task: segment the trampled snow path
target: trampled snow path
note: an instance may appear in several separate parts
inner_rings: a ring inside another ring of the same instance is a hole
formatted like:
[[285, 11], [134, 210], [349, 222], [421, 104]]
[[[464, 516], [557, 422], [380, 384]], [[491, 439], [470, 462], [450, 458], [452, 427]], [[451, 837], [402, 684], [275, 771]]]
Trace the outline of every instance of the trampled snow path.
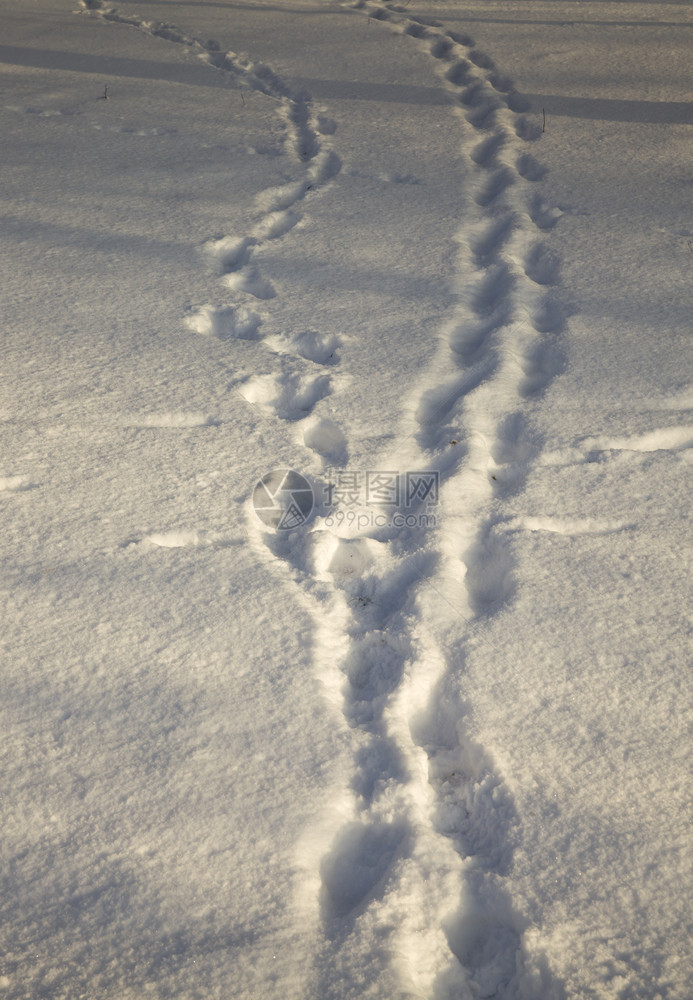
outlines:
[[[312, 589], [315, 574], [329, 586], [328, 627], [323, 626], [323, 674], [350, 724], [365, 733], [339, 828], [334, 832], [320, 868], [322, 917], [327, 936], [345, 944], [351, 937], [392, 936], [400, 989], [422, 996], [507, 995], [529, 987], [528, 971], [521, 967], [522, 927], [503, 891], [502, 876], [509, 869], [516, 823], [512, 800], [482, 749], [466, 740], [454, 673], [464, 661], [464, 646], [485, 615], [511, 597], [513, 584], [509, 528], [493, 510], [493, 499], [518, 488], [536, 451], [525, 435], [522, 400], [542, 390], [561, 365], [555, 339], [563, 324], [562, 306], [551, 288], [558, 280], [558, 264], [539, 238], [557, 219], [532, 189], [543, 172], [525, 146], [536, 135], [521, 114], [524, 104], [469, 37], [444, 31], [437, 23], [408, 16], [405, 9], [358, 3], [354, 7], [419, 41], [435, 59], [467, 125], [461, 133], [462, 151], [477, 166], [476, 187], [466, 204], [459, 234], [457, 308], [441, 333], [439, 354], [412, 398], [407, 424], [400, 429], [402, 444], [378, 464], [383, 469], [435, 470], [441, 477], [442, 522], [431, 543], [420, 530], [395, 529], [338, 534], [319, 530], [286, 545], [270, 540]], [[534, 984], [544, 997], [552, 991], [548, 977]], [[335, 641], [336, 621], [341, 622], [342, 641]]]
[[[468, 36], [443, 30], [436, 22], [408, 16], [405, 8], [360, 2], [350, 7], [406, 35], [430, 55], [461, 116], [460, 151], [474, 166], [475, 183], [464, 204], [457, 241], [457, 305], [441, 332], [438, 354], [411, 398], [395, 451], [381, 457], [378, 468], [438, 473], [441, 505], [436, 529], [406, 526], [352, 530], [320, 508], [310, 531], [264, 534], [249, 511], [249, 532], [259, 555], [290, 574], [315, 620], [315, 668], [349, 726], [359, 733], [350, 786], [326, 811], [322, 828], [309, 830], [298, 850], [298, 903], [325, 943], [315, 962], [312, 989], [319, 997], [361, 995], [369, 982], [383, 982], [383, 971], [359, 967], [368, 941], [377, 937], [389, 953], [390, 990], [425, 997], [528, 994], [531, 973], [522, 966], [522, 926], [502, 885], [510, 863], [517, 823], [512, 800], [486, 754], [466, 738], [455, 676], [463, 664], [466, 643], [483, 637], [483, 617], [511, 598], [513, 590], [512, 533], [537, 526], [502, 520], [493, 502], [519, 488], [538, 451], [524, 429], [523, 400], [542, 390], [561, 366], [556, 340], [565, 318], [557, 294], [558, 262], [540, 240], [557, 218], [534, 190], [543, 170], [528, 151], [535, 129], [523, 118], [524, 102]], [[82, 0], [82, 6], [107, 21], [127, 24], [181, 45], [243, 86], [276, 98], [294, 160], [305, 168], [302, 180], [258, 193], [256, 220], [250, 233], [214, 235], [203, 248], [227, 293], [189, 313], [185, 325], [197, 334], [262, 341], [263, 312], [277, 291], [252, 258], [265, 241], [285, 238], [301, 220], [300, 202], [338, 174], [340, 163], [323, 138], [336, 124], [323, 125], [307, 94], [294, 92], [272, 69], [182, 33], [173, 26], [124, 15], [96, 0]], [[243, 378], [236, 387], [247, 401], [298, 427], [304, 443], [333, 467], [346, 467], [350, 443], [333, 419], [309, 418], [314, 405], [331, 391], [326, 367], [337, 362], [338, 339], [310, 331], [286, 342], [279, 335], [263, 342], [285, 358], [281, 374]], [[536, 995], [549, 996], [550, 983], [544, 978]], [[322, 971], [327, 957], [338, 973]], [[155, 544], [184, 544], [166, 537]]]

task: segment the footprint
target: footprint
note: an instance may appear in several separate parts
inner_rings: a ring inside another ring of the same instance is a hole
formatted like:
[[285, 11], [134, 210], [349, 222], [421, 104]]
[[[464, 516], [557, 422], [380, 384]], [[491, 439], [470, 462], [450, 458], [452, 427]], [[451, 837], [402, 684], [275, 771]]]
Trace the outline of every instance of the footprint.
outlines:
[[337, 129], [337, 123], [332, 119], [322, 114], [318, 114], [317, 119], [317, 131], [323, 135], [331, 135], [335, 133]]
[[401, 650], [396, 649], [389, 640], [386, 632], [375, 630], [367, 635], [353, 646], [344, 663], [344, 668], [349, 684], [348, 699], [354, 703], [350, 710], [353, 714], [355, 707], [387, 696], [397, 688], [402, 677], [405, 659]]
[[509, 77], [504, 76], [496, 71], [489, 74], [488, 79], [489, 84], [497, 91], [506, 94], [514, 93], [514, 88], [512, 82]]
[[483, 277], [472, 297], [471, 302], [473, 309], [479, 317], [485, 317], [491, 315], [509, 296], [513, 289], [515, 281], [509, 267], [504, 261], [489, 268]]
[[471, 62], [479, 68], [491, 71], [495, 69], [493, 61], [485, 53], [475, 50], [469, 51], [469, 58]]
[[221, 237], [222, 238], [209, 241], [203, 245], [202, 250], [213, 259], [219, 272], [225, 274], [232, 272], [241, 268], [249, 261], [252, 249], [257, 241], [251, 238]]
[[465, 579], [471, 609], [477, 614], [482, 614], [507, 603], [516, 588], [513, 576], [513, 560], [508, 539], [500, 535], [490, 526], [464, 555], [463, 560], [467, 568]]
[[434, 429], [442, 423], [461, 398], [470, 393], [493, 373], [497, 363], [495, 358], [487, 358], [477, 366], [445, 384], [439, 385], [425, 391], [421, 396], [416, 414], [417, 421], [422, 430], [429, 430]]
[[527, 352], [521, 363], [524, 376], [519, 386], [520, 395], [526, 398], [540, 392], [563, 370], [565, 363], [563, 351], [557, 342], [551, 339], [545, 338], [535, 343]]
[[479, 131], [489, 131], [496, 126], [496, 114], [498, 106], [495, 102], [487, 101], [479, 105], [479, 108], [466, 116], [467, 120], [473, 127]]
[[449, 38], [441, 37], [432, 41], [430, 49], [431, 54], [434, 58], [441, 59], [446, 59], [453, 48], [453, 41]]
[[265, 300], [274, 298], [277, 294], [271, 282], [261, 276], [257, 268], [253, 267], [244, 267], [243, 270], [227, 274], [224, 279], [224, 284], [232, 290], [249, 294], [258, 299]]
[[494, 491], [496, 495], [501, 494], [506, 497], [517, 492], [522, 486], [526, 478], [530, 462], [540, 452], [540, 441], [532, 437], [522, 412], [516, 412], [502, 420], [497, 431], [497, 439], [491, 450], [491, 457], [495, 465], [491, 466]]
[[210, 305], [205, 305], [188, 315], [185, 319], [186, 326], [194, 332], [202, 335], [215, 337], [221, 340], [234, 339], [254, 340], [259, 338], [258, 330], [262, 324], [262, 318], [256, 313], [244, 307], [230, 306], [217, 307]]
[[336, 364], [339, 360], [337, 350], [340, 345], [340, 339], [335, 335], [327, 335], [312, 331], [306, 331], [296, 337], [293, 342], [295, 349], [300, 356], [317, 364], [326, 365]]
[[[354, 775], [351, 782], [352, 790], [365, 808], [371, 806], [382, 788], [392, 783], [403, 784], [407, 779], [406, 759], [396, 741], [379, 733], [374, 738], [356, 751], [354, 762]], [[368, 731], [374, 728], [372, 724], [364, 727]], [[358, 724], [355, 720], [354, 725]]]
[[511, 213], [492, 222], [488, 228], [480, 236], [470, 240], [470, 245], [474, 255], [477, 265], [481, 267], [488, 265], [493, 257], [498, 253], [513, 231], [517, 226], [517, 219]]
[[426, 26], [412, 21], [405, 25], [403, 32], [405, 34], [417, 38], [422, 38], [426, 36], [428, 32]]
[[454, 31], [449, 31], [445, 34], [451, 39], [458, 44], [466, 48], [472, 48], [475, 43], [473, 38], [467, 34]]
[[406, 829], [403, 823], [371, 823], [351, 822], [340, 830], [328, 853], [321, 863], [321, 875], [323, 886], [321, 902], [324, 921], [342, 918], [374, 896], [394, 862], [406, 839]]
[[305, 445], [326, 459], [332, 464], [338, 466], [344, 466], [348, 459], [347, 442], [345, 436], [337, 424], [329, 418], [318, 418], [307, 425], [303, 433], [303, 438]]
[[528, 112], [531, 108], [531, 103], [528, 98], [514, 90], [513, 90], [508, 94], [506, 102], [509, 109], [515, 113], [522, 114]]
[[529, 215], [533, 223], [540, 229], [546, 231], [552, 229], [560, 219], [564, 213], [560, 208], [548, 206], [539, 195], [535, 195], [530, 201], [529, 210]]
[[508, 297], [498, 302], [496, 308], [483, 319], [462, 322], [455, 326], [450, 335], [450, 347], [453, 352], [466, 359], [470, 358], [483, 347], [489, 336], [512, 319], [513, 305]]
[[481, 207], [486, 207], [509, 187], [514, 183], [515, 179], [513, 171], [508, 166], [502, 166], [493, 172], [489, 179], [480, 192], [476, 195], [476, 202]]
[[377, 559], [382, 544], [371, 538], [342, 538], [328, 530], [313, 533], [312, 543], [314, 547], [312, 558], [315, 571], [321, 576], [329, 576], [340, 586], [347, 584], [355, 578], [361, 578]]
[[499, 132], [481, 141], [471, 152], [471, 159], [480, 166], [487, 167], [494, 163], [498, 152], [502, 148], [506, 141], [506, 137], [503, 133]]
[[544, 178], [547, 173], [547, 169], [537, 161], [534, 157], [527, 153], [523, 153], [518, 158], [516, 164], [518, 172], [523, 178], [531, 182], [537, 182]]
[[317, 136], [313, 131], [310, 124], [310, 114], [308, 106], [304, 100], [293, 100], [285, 103], [282, 114], [286, 119], [294, 134], [295, 152], [299, 159], [304, 162], [313, 159], [318, 155], [320, 148]]
[[541, 126], [522, 115], [517, 119], [515, 130], [517, 136], [521, 139], [528, 142], [538, 141], [542, 134], [542, 130]]
[[538, 242], [530, 250], [525, 261], [524, 269], [527, 276], [536, 283], [542, 285], [552, 285], [558, 282], [560, 262], [556, 254], [544, 244]]
[[285, 212], [304, 197], [307, 189], [306, 182], [300, 181], [266, 189], [258, 194], [254, 200], [259, 211], [273, 214]]
[[558, 334], [563, 330], [567, 313], [565, 306], [558, 300], [553, 292], [549, 292], [544, 296], [535, 310], [532, 320], [533, 325], [537, 332], [544, 334], [549, 333]]
[[338, 155], [331, 150], [323, 150], [316, 157], [308, 173], [309, 185], [307, 189], [308, 191], [312, 185], [324, 184], [338, 174], [341, 170], [342, 162]]
[[296, 373], [279, 373], [251, 378], [237, 387], [238, 391], [250, 403], [285, 420], [294, 421], [302, 419], [310, 413], [317, 402], [330, 393], [330, 380], [328, 376], [311, 377]]
[[497, 439], [491, 450], [492, 459], [500, 466], [508, 464], [527, 463], [539, 450], [538, 443], [531, 440], [530, 433], [526, 419], [520, 411], [509, 415], [501, 421], [497, 431]]
[[287, 209], [282, 211], [274, 211], [270, 212], [257, 222], [253, 230], [252, 242], [260, 242], [266, 240], [277, 239], [283, 236], [296, 226], [302, 217], [300, 213]]
[[[468, 83], [464, 91], [460, 94], [459, 99], [460, 103], [466, 107], [485, 107], [489, 106], [495, 108], [497, 106], [495, 102], [490, 100], [488, 93], [482, 82], [471, 77], [460, 80], [460, 84], [464, 83]], [[469, 67], [469, 63], [465, 64]], [[457, 66], [461, 65], [458, 62]]]

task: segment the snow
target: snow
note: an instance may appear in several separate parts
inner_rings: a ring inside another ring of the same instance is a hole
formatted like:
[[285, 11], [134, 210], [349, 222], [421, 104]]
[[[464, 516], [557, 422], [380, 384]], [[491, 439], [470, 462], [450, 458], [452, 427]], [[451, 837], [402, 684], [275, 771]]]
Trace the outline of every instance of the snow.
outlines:
[[690, 15], [681, 2], [389, 1], [0, 0], [3, 152], [0, 258], [4, 292], [0, 419], [2, 593], [0, 994], [5, 997], [356, 998], [688, 998], [693, 980], [691, 902], [690, 476], [693, 430]]

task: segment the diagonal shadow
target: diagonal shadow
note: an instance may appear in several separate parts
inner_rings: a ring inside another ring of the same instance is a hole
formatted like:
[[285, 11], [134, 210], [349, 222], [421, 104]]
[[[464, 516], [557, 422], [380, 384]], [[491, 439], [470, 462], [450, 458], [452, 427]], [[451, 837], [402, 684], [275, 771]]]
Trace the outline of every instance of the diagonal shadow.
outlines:
[[321, 79], [317, 78], [297, 78], [295, 82], [301, 87], [308, 89], [313, 96], [320, 99], [373, 101], [389, 103], [400, 103], [409, 105], [430, 106], [450, 105], [452, 101], [450, 94], [441, 87], [428, 87], [417, 85], [399, 85], [383, 83], [370, 83], [362, 81]]
[[463, 16], [449, 16], [441, 14], [446, 23], [455, 21], [467, 23], [522, 24], [563, 27], [574, 26], [629, 27], [657, 28], [666, 27], [693, 27], [693, 22], [677, 21], [631, 20], [627, 21], [617, 20], [600, 20], [583, 18], [577, 10], [575, 16], [549, 19], [544, 18], [475, 16], [467, 13]]
[[672, 124], [693, 124], [693, 102], [677, 102], [633, 100], [602, 98], [572, 97], [563, 95], [532, 94], [523, 92], [522, 96], [529, 100], [535, 112], [541, 112], [543, 107], [548, 115], [618, 122]]
[[184, 62], [172, 64], [111, 56], [83, 54], [61, 50], [37, 49], [26, 47], [0, 45], [0, 63], [10, 65], [69, 72], [89, 73], [100, 76], [161, 80], [195, 86], [214, 87], [227, 87], [230, 81], [227, 74], [211, 72], [208, 65], [190, 65]]

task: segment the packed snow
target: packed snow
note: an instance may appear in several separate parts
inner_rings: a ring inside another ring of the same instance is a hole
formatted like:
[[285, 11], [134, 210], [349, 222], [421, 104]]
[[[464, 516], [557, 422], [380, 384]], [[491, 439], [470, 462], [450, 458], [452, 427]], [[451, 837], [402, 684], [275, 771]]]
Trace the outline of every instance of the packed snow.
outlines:
[[0, 393], [2, 557], [0, 998], [266, 1000], [689, 999], [693, 991], [691, 582], [693, 229], [693, 17], [680, 0], [408, 0], [0, 0], [2, 364]]

